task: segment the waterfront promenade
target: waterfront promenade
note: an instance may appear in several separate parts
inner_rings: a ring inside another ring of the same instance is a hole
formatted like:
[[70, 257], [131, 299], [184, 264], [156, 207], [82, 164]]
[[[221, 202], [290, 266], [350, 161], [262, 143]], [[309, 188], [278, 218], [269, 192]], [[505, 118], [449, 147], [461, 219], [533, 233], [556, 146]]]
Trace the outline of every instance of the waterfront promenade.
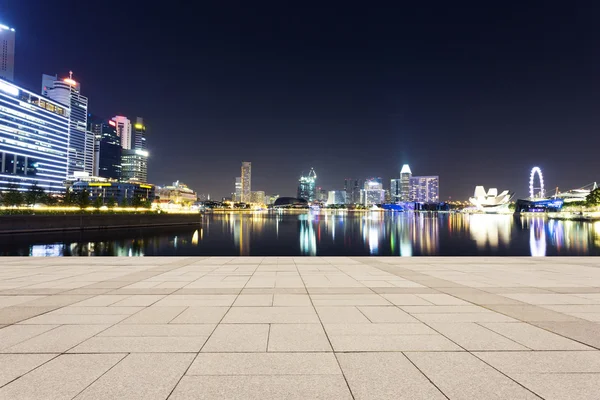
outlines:
[[262, 257], [16, 258], [0, 258], [0, 399], [174, 399], [597, 399], [600, 389], [600, 258], [530, 258]]

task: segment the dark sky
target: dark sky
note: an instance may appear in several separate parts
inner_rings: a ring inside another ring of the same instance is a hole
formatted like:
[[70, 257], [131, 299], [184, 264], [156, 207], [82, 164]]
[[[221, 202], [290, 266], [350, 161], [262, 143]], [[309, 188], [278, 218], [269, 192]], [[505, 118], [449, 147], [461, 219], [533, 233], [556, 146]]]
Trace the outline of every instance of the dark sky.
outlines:
[[476, 184], [514, 190], [520, 196], [526, 195], [530, 167], [540, 165], [548, 187], [574, 188], [600, 179], [600, 56], [599, 1], [561, 1], [465, 2], [455, 1], [387, 2], [341, 1], [300, 2], [276, 1], [74, 1], [0, 0], [0, 21], [17, 29], [16, 81], [24, 86], [39, 91], [42, 73], [65, 75], [71, 69], [89, 99], [91, 112], [108, 117], [118, 113], [147, 120], [151, 183], [164, 184], [180, 179], [199, 192], [218, 197], [231, 193], [242, 160], [253, 162], [252, 189], [285, 195], [295, 194], [298, 175], [314, 166], [320, 187], [339, 190], [345, 177], [382, 176], [386, 181], [397, 176], [403, 163], [409, 163], [415, 175], [440, 175], [441, 198], [463, 199], [471, 195]]

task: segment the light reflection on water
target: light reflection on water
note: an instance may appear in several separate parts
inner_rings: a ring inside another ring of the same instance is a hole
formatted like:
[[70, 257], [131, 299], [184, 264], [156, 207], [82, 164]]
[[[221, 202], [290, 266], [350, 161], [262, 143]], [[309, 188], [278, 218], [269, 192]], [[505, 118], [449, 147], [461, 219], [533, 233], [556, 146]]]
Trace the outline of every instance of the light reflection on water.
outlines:
[[183, 228], [77, 233], [58, 235], [18, 235], [0, 239], [0, 255], [48, 256], [73, 255], [88, 256], [92, 255], [139, 256], [164, 255], [346, 255], [418, 256], [423, 255], [600, 255], [600, 223], [548, 220], [542, 217], [515, 217], [508, 215], [479, 215], [420, 213], [396, 213], [331, 211], [311, 212], [284, 212], [226, 213], [205, 215], [201, 225]]

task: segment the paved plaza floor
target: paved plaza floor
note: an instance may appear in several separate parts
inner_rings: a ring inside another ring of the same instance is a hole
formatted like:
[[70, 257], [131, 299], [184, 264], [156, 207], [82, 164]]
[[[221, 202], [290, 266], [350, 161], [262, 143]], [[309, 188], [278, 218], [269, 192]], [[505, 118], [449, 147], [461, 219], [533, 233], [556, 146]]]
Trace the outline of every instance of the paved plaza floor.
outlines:
[[491, 258], [211, 257], [99, 258], [0, 258], [0, 399], [146, 399], [509, 399], [600, 399], [600, 258]]

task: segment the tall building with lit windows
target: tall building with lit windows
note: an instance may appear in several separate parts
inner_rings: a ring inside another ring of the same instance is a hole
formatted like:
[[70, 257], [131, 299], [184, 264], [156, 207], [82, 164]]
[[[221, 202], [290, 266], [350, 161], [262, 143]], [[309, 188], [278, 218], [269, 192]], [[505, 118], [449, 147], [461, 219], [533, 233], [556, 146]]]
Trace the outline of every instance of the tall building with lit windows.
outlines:
[[316, 181], [317, 177], [316, 173], [313, 168], [311, 168], [308, 175], [300, 177], [298, 183], [297, 197], [305, 200], [311, 202], [317, 200]]
[[136, 143], [132, 139], [132, 128], [131, 121], [127, 117], [123, 116], [116, 116], [111, 119], [116, 123], [117, 133], [121, 141], [121, 147], [126, 150], [132, 149], [132, 143]]
[[251, 162], [242, 162], [241, 171], [241, 202], [247, 203], [251, 203]]
[[410, 180], [412, 176], [411, 170], [408, 164], [404, 164], [400, 172], [400, 201], [406, 202], [411, 201], [411, 184]]
[[15, 29], [4, 25], [0, 24], [0, 78], [5, 80], [12, 81], [14, 80], [14, 70], [15, 48]]
[[93, 176], [117, 180], [121, 179], [121, 161], [122, 150], [120, 140], [117, 134], [115, 121], [108, 120], [88, 115], [88, 130], [93, 134], [95, 142], [94, 147], [94, 161]]
[[401, 197], [401, 180], [399, 179], [391, 179], [390, 184], [390, 199], [392, 202], [396, 202], [400, 201]]
[[365, 181], [363, 190], [361, 190], [361, 204], [367, 206], [381, 204], [385, 203], [385, 192], [381, 178], [370, 178]]
[[70, 110], [68, 106], [25, 89], [4, 80], [0, 80], [0, 192], [16, 185], [21, 190], [25, 190], [35, 183], [48, 192], [61, 192], [65, 191], [64, 182], [67, 178], [67, 167], [69, 139], [69, 118]]
[[410, 180], [410, 201], [424, 203], [435, 203], [439, 202], [439, 176], [413, 176]]
[[81, 90], [80, 83], [72, 79], [72, 71], [68, 78], [58, 79], [57, 75], [53, 76], [44, 74], [42, 77], [42, 93], [52, 99], [70, 108], [69, 131], [68, 167], [67, 174], [69, 177], [73, 177], [76, 173], [83, 172], [93, 175], [94, 137], [87, 129], [88, 99], [81, 94]]
[[236, 177], [235, 180], [235, 191], [231, 199], [235, 202], [241, 202], [242, 196], [242, 184], [241, 177]]
[[133, 146], [137, 149], [145, 151], [147, 150], [146, 135], [146, 127], [143, 118], [139, 117], [136, 117], [136, 121], [133, 127]]

